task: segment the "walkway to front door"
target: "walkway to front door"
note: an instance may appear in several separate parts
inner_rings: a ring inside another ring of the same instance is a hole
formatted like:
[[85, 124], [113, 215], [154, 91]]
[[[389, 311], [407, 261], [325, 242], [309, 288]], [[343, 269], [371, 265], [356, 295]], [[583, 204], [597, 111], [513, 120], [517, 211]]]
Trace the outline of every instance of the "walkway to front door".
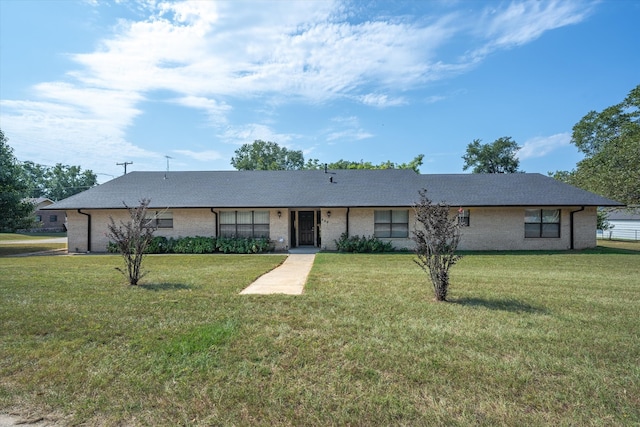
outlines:
[[290, 253], [282, 265], [263, 275], [242, 291], [239, 294], [279, 294], [298, 295], [302, 294], [309, 273], [313, 265], [315, 257], [315, 253]]

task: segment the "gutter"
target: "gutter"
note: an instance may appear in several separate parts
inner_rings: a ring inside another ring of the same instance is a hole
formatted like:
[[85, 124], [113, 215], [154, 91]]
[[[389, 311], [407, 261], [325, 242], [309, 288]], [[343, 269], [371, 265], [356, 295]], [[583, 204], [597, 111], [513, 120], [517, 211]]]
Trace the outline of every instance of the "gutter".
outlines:
[[87, 213], [81, 212], [81, 209], [77, 209], [77, 213], [87, 216], [88, 220], [87, 231], [87, 253], [91, 253], [91, 215]]
[[574, 250], [575, 245], [574, 244], [574, 214], [585, 210], [585, 206], [582, 206], [579, 210], [573, 211], [570, 212], [570, 250]]

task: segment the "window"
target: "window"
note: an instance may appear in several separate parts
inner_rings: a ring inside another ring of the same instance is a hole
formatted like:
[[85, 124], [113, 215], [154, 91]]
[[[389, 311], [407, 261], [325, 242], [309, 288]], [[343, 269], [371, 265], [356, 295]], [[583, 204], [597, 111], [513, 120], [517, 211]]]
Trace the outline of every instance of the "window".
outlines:
[[160, 228], [173, 228], [173, 217], [172, 212], [162, 211], [158, 211], [151, 215], [147, 214], [147, 227]]
[[50, 222], [52, 223], [57, 222], [57, 215], [50, 215], [49, 219], [49, 223]]
[[532, 209], [527, 209], [525, 212], [525, 238], [560, 238], [560, 210]]
[[376, 210], [374, 213], [374, 236], [377, 238], [404, 238], [408, 237], [408, 210]]
[[458, 211], [458, 221], [461, 226], [467, 226], [467, 228], [470, 224], [470, 214], [469, 210], [465, 210], [461, 208]]
[[41, 222], [42, 220], [42, 216], [40, 215], [36, 215], [36, 222]]
[[269, 219], [270, 221], [269, 211], [222, 211], [219, 216], [220, 220], [220, 235], [224, 237], [242, 237], [246, 238], [269, 237]]

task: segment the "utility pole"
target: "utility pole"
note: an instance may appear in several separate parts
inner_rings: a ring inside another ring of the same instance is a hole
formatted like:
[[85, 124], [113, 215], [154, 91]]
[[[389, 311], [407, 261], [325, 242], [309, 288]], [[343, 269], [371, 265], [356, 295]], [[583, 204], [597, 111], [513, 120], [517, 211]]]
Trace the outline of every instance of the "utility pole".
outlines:
[[169, 159], [173, 159], [173, 158], [167, 155], [165, 155], [165, 157], [167, 160], [167, 172], [169, 172]]
[[127, 172], [127, 165], [133, 164], [133, 162], [126, 162], [126, 161], [122, 163], [116, 163], [116, 165], [123, 165], [124, 167], [124, 174], [128, 173]]

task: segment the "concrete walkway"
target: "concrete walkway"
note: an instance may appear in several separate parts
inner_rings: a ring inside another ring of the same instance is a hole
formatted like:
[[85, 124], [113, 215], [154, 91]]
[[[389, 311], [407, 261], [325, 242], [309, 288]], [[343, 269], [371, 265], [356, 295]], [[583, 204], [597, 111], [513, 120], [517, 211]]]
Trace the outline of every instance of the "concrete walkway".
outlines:
[[315, 253], [290, 253], [284, 263], [273, 270], [263, 275], [242, 291], [239, 294], [279, 294], [298, 295], [302, 294], [309, 273], [313, 265], [315, 257]]

